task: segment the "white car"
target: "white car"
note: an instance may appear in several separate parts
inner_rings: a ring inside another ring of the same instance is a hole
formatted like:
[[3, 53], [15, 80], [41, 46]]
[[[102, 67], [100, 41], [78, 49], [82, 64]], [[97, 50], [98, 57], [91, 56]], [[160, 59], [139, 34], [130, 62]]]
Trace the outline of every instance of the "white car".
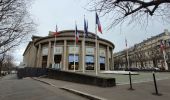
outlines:
[[160, 70], [161, 69], [157, 67], [153, 68], [156, 70]]

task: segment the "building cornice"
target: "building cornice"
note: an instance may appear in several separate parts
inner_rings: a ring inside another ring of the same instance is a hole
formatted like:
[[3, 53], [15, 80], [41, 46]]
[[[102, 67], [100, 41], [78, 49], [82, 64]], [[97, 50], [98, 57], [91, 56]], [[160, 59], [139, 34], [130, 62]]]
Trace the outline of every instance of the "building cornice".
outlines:
[[[62, 30], [64, 31], [59, 31], [57, 37], [57, 38], [61, 37], [65, 38], [63, 37], [73, 37], [74, 39], [75, 35], [73, 34], [67, 34], [69, 33], [73, 33], [76, 31], [74, 30]], [[43, 40], [46, 39], [54, 38], [54, 36], [52, 35], [44, 37], [39, 37], [38, 39], [34, 41], [34, 44], [38, 43], [38, 42]], [[114, 44], [111, 42], [105, 39], [101, 38], [98, 36], [97, 35], [98, 40], [104, 41], [112, 45], [113, 47], [114, 48], [115, 48]], [[96, 35], [94, 33], [90, 32], [87, 33], [89, 34], [88, 37], [85, 38], [95, 39], [96, 37]], [[79, 37], [82, 38], [84, 37], [84, 31], [82, 30], [78, 30], [79, 34]]]
[[[51, 35], [43, 37], [39, 36], [32, 36], [32, 41], [30, 41], [25, 50], [23, 54], [24, 56], [26, 52], [29, 48], [32, 43], [36, 46], [36, 44], [40, 42], [41, 41], [48, 39], [54, 40], [54, 35]], [[64, 37], [67, 41], [68, 38], [73, 38], [74, 41], [75, 35], [74, 34], [75, 30], [61, 30], [63, 31], [59, 31], [57, 37], [58, 39], [61, 38], [63, 39]], [[112, 42], [111, 42], [105, 39], [101, 38], [98, 36], [97, 37], [97, 39], [101, 41], [103, 41], [110, 44], [110, 46], [114, 47], [113, 48], [114, 50], [115, 46]], [[93, 32], [88, 32], [88, 37], [86, 37], [88, 41], [88, 39], [94, 39], [95, 41], [96, 35], [97, 34], [91, 33]], [[81, 41], [84, 36], [84, 31], [82, 30], [78, 30], [80, 39]]]

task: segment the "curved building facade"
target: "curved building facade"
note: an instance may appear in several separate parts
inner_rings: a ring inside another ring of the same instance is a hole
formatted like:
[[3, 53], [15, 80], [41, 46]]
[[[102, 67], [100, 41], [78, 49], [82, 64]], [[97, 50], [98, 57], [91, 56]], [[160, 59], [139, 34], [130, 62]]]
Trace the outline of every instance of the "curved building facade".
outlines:
[[[97, 35], [97, 42], [96, 39], [96, 35], [88, 31], [88, 35], [85, 39], [84, 36], [84, 31], [78, 30], [79, 35], [79, 39], [75, 47], [75, 31], [73, 30], [67, 30], [63, 31], [60, 31], [56, 37], [56, 39], [52, 34], [51, 36], [49, 31], [49, 36], [43, 37], [36, 36], [32, 36], [32, 39], [27, 46], [23, 55], [24, 56], [23, 63], [24, 63], [26, 67], [37, 67], [50, 68], [54, 68], [64, 70], [74, 70], [79, 71], [86, 70], [84, 71], [92, 70], [92, 71], [97, 69], [100, 70], [112, 70], [113, 68], [113, 59], [112, 55], [113, 55], [114, 44], [111, 42], [107, 40], [100, 38]], [[96, 42], [97, 44], [97, 54], [96, 51]], [[75, 68], [74, 66], [75, 63]]]

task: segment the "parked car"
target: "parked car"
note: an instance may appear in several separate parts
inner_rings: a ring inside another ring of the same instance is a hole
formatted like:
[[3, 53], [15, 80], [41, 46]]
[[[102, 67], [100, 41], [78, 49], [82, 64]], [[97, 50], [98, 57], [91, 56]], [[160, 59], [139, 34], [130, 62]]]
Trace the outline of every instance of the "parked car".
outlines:
[[160, 70], [161, 69], [157, 67], [153, 68], [156, 70]]

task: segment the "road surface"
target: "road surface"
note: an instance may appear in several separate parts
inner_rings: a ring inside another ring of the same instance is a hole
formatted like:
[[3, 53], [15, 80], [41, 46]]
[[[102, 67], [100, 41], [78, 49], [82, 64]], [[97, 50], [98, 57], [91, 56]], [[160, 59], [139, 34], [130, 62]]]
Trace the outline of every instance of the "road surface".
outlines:
[[30, 78], [18, 79], [17, 78], [15, 74], [11, 75], [8, 75], [0, 79], [0, 100], [87, 100], [87, 99], [76, 95], [68, 92], [66, 91], [61, 90], [58, 88], [53, 87], [48, 85], [34, 80]]

